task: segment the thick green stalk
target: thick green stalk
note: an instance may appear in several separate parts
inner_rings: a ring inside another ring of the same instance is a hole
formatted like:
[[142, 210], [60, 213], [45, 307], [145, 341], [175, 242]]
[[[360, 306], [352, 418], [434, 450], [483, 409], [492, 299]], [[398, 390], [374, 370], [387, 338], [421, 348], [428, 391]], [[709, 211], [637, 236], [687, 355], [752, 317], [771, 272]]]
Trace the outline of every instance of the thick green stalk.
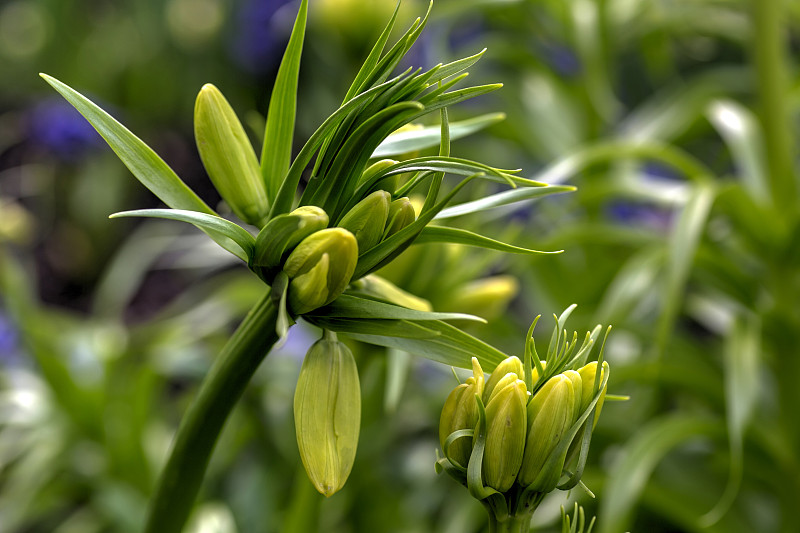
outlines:
[[532, 514], [516, 515], [507, 517], [501, 521], [496, 518], [493, 513], [489, 513], [489, 533], [527, 533], [530, 528]]
[[218, 437], [232, 409], [259, 365], [278, 338], [276, 332], [277, 309], [268, 292], [250, 311], [223, 349], [202, 384], [196, 398], [183, 419], [174, 440], [171, 452], [153, 497], [144, 533], [180, 533], [187, 519], [201, 485], [208, 462]]
[[767, 165], [769, 170], [771, 191], [775, 205], [786, 213], [796, 213], [797, 187], [793, 166], [791, 116], [787, 103], [788, 76], [787, 71], [786, 50], [788, 43], [788, 33], [786, 25], [788, 17], [783, 0], [752, 0], [754, 25], [752, 37], [753, 60], [755, 64], [760, 105], [760, 118], [764, 132]]

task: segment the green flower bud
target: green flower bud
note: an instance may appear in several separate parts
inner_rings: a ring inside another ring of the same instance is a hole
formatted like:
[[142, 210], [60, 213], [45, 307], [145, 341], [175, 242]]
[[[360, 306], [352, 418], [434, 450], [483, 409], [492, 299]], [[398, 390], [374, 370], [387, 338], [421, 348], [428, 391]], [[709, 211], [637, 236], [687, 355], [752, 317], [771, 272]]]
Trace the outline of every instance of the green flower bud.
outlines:
[[[594, 393], [593, 389], [596, 377], [597, 366], [597, 362], [593, 361], [578, 370], [582, 380], [582, 392], [580, 413], [583, 413], [588, 407], [594, 397]], [[602, 391], [599, 399], [596, 405], [595, 415], [593, 421], [593, 429], [599, 418], [603, 406], [607, 388], [607, 385]], [[601, 372], [600, 383], [609, 369], [608, 363], [604, 361]]]
[[500, 384], [506, 381], [505, 377], [501, 379], [486, 408], [487, 432], [483, 463], [483, 474], [484, 484], [501, 492], [505, 492], [512, 487], [522, 464], [527, 429], [526, 416], [527, 391], [524, 381], [515, 378], [514, 373], [508, 373], [513, 378], [501, 389]]
[[573, 388], [574, 406], [572, 420], [573, 424], [579, 417], [582, 412], [582, 401], [581, 403], [583, 385], [581, 376], [577, 371], [571, 370], [567, 370], [561, 374], [566, 376], [571, 382]]
[[358, 247], [355, 237], [344, 228], [328, 228], [316, 232], [307, 237], [294, 249], [285, 262], [283, 270], [290, 280], [288, 296], [289, 309], [296, 315], [304, 314], [333, 301], [342, 293], [350, 281], [358, 259]]
[[[449, 435], [455, 431], [465, 429], [474, 429], [478, 420], [478, 408], [475, 394], [482, 395], [485, 381], [484, 375], [477, 358], [472, 358], [473, 370], [473, 376], [467, 379], [465, 383], [458, 385], [450, 394], [446, 400], [440, 417], [439, 432], [440, 444], [444, 452], [445, 442]], [[472, 438], [463, 437], [453, 441], [449, 449], [449, 456], [463, 467], [467, 467], [472, 448]]]
[[239, 120], [230, 105], [215, 85], [205, 84], [198, 95], [195, 106], [194, 125], [196, 142], [201, 159], [208, 174], [215, 187], [237, 216], [245, 222], [260, 226], [269, 213], [269, 203], [259, 164], [252, 146]]
[[288, 254], [304, 239], [314, 233], [327, 227], [329, 220], [328, 216], [323, 209], [316, 206], [302, 206], [291, 212], [279, 215], [271, 219], [260, 231], [255, 242], [255, 251], [250, 267], [263, 279], [269, 283], [280, 270]]
[[358, 242], [359, 253], [363, 253], [378, 244], [381, 240], [389, 212], [390, 196], [388, 192], [381, 190], [372, 193], [358, 203], [343, 217], [338, 226], [348, 230], [353, 234]]
[[475, 280], [464, 284], [455, 291], [447, 305], [446, 310], [458, 310], [465, 313], [478, 315], [489, 320], [500, 316], [504, 313], [510, 302], [517, 294], [519, 290], [519, 282], [515, 277], [507, 275], [500, 275]]
[[[367, 182], [380, 172], [398, 163], [398, 161], [390, 159], [385, 159], [375, 162], [363, 171], [358, 183], [360, 185]], [[382, 190], [385, 190], [391, 194], [396, 190], [398, 177], [396, 174], [390, 177], [381, 179], [380, 184]]]
[[374, 274], [370, 274], [359, 279], [351, 284], [351, 289], [361, 295], [368, 298], [380, 300], [411, 309], [422, 311], [432, 311], [432, 306], [428, 301], [401, 289], [384, 278]]
[[342, 488], [353, 466], [359, 436], [361, 412], [360, 386], [356, 364], [352, 354], [345, 344], [338, 341], [334, 333], [326, 332], [324, 337], [309, 348], [301, 369], [294, 398], [294, 414], [297, 441], [301, 459], [310, 480], [319, 492], [328, 497]]
[[524, 379], [524, 369], [522, 361], [517, 356], [511, 356], [499, 363], [487, 381], [484, 391], [483, 398], [484, 403], [488, 403], [490, 396], [500, 380], [504, 378], [509, 373], [514, 373], [514, 379]]
[[409, 198], [402, 197], [390, 203], [387, 221], [384, 231], [383, 238], [388, 238], [415, 221], [416, 215], [414, 208]]
[[527, 408], [527, 424], [528, 430], [523, 460], [518, 479], [521, 486], [525, 487], [537, 483], [532, 487], [539, 492], [549, 492], [554, 489], [562, 471], [566, 454], [551, 464], [547, 464], [548, 459], [573, 423], [575, 396], [573, 382], [566, 375], [560, 374], [549, 379], [530, 401]]

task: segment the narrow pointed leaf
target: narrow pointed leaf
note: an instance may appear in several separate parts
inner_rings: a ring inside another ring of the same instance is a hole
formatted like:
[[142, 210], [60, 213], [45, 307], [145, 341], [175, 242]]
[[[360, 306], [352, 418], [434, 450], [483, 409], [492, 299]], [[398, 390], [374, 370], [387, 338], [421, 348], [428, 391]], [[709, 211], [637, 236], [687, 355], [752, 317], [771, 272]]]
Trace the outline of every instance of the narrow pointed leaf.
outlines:
[[460, 313], [446, 313], [421, 311], [346, 294], [343, 294], [333, 302], [310, 313], [311, 317], [322, 315], [333, 318], [366, 319], [388, 319], [418, 321], [445, 320], [467, 320], [481, 322], [486, 322], [478, 316]]
[[[407, 153], [439, 145], [441, 138], [441, 126], [430, 126], [419, 130], [399, 132], [389, 135], [372, 154], [371, 158], [380, 158]], [[459, 139], [505, 119], [505, 113], [490, 113], [462, 121], [450, 123], [450, 139]]]
[[175, 209], [191, 210], [208, 214], [214, 214], [213, 210], [204, 203], [150, 147], [107, 113], [85, 97], [65, 84], [45, 74], [39, 74], [46, 81], [83, 115], [105, 140], [116, 154], [139, 181], [167, 205]]
[[236, 224], [218, 216], [192, 211], [173, 209], [143, 209], [139, 210], [121, 212], [113, 214], [109, 218], [138, 217], [149, 217], [176, 220], [190, 223], [212, 236], [217, 243], [230, 252], [246, 262], [253, 253], [255, 242], [252, 235]]
[[377, 64], [396, 21], [398, 12], [400, 7], [400, 2], [398, 2], [391, 18], [376, 42], [355, 78], [344, 99], [343, 103], [348, 101], [365, 88], [361, 85], [369, 78]]
[[270, 200], [275, 199], [283, 179], [288, 171], [291, 159], [291, 152], [296, 108], [298, 79], [307, 15], [307, 0], [302, 0], [292, 33], [277, 75], [270, 100], [261, 159], [261, 170]]
[[511, 205], [516, 203], [529, 201], [553, 194], [558, 194], [575, 191], [577, 189], [573, 186], [551, 185], [547, 185], [538, 187], [523, 188], [505, 191], [476, 200], [456, 205], [444, 209], [434, 218], [438, 220], [450, 218], [482, 211], [493, 208]]
[[414, 242], [417, 243], [453, 243], [479, 247], [511, 253], [526, 254], [555, 254], [563, 252], [563, 250], [555, 251], [541, 251], [524, 248], [501, 242], [490, 238], [464, 229], [440, 226], [426, 226]]

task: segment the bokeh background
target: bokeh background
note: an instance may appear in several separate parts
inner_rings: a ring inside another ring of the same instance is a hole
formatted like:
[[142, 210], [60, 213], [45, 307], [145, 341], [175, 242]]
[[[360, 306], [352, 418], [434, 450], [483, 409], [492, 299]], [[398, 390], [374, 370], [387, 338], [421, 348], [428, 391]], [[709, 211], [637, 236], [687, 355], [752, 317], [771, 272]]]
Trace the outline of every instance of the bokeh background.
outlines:
[[[405, 64], [426, 68], [489, 48], [469, 79], [506, 84], [502, 90], [450, 110], [452, 120], [502, 110], [507, 119], [453, 145], [453, 153], [503, 168], [521, 168], [527, 177], [578, 186], [578, 191], [462, 222], [522, 246], [566, 252], [532, 258], [454, 247], [412, 247], [385, 275], [443, 310], [475, 311], [491, 321], [470, 331], [509, 353], [521, 353], [528, 324], [542, 313], [536, 339], [546, 343], [554, 314], [577, 302], [569, 327], [581, 333], [599, 323], [614, 325], [605, 353], [612, 366], [610, 392], [632, 396], [627, 403], [608, 403], [596, 430], [585, 480], [597, 498], [579, 491], [551, 496], [536, 515], [534, 531], [560, 531], [558, 507], [577, 501], [598, 518], [598, 532], [796, 532], [800, 485], [800, 237], [797, 172], [798, 65], [800, 2], [770, 0], [437, 0], [428, 26]], [[158, 206], [83, 120], [36, 75], [45, 71], [88, 95], [151, 145], [210, 206], [219, 202], [196, 153], [192, 132], [193, 99], [206, 81], [221, 88], [258, 142], [274, 76], [298, 6], [286, 0], [6, 0], [0, 4], [0, 533], [136, 533], [171, 437], [210, 362], [259, 293], [261, 283], [191, 228], [165, 221], [107, 220], [115, 211]], [[485, 528], [484, 510], [451, 479], [434, 474], [437, 425], [442, 402], [455, 383], [449, 368], [407, 354], [354, 344], [361, 377], [364, 410], [358, 458], [346, 488], [328, 501], [317, 495], [304, 476], [294, 441], [291, 401], [302, 356], [319, 333], [301, 324], [282, 349], [268, 357], [225, 428], [189, 530], [193, 532], [479, 532]], [[338, 104], [394, 6], [393, 0], [312, 0], [299, 86], [297, 147]], [[427, 3], [405, 0], [398, 16], [402, 27], [424, 13]]]

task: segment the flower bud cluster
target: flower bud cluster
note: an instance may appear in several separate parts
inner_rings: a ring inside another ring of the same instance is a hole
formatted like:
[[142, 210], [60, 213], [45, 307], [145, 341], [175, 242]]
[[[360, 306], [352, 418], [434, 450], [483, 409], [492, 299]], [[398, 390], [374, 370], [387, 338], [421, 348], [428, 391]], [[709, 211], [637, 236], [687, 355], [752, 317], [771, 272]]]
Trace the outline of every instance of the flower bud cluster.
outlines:
[[[608, 363], [602, 363], [601, 380], [596, 380], [597, 362], [591, 362], [575, 370], [567, 369], [550, 377], [546, 371], [546, 361], [540, 363], [545, 375], [541, 379], [535, 366], [531, 368], [531, 379], [525, 380], [525, 366], [518, 357], [512, 356], [501, 362], [489, 377], [485, 374], [476, 358], [472, 358], [473, 376], [453, 390], [445, 402], [440, 421], [439, 432], [440, 444], [447, 460], [456, 470], [467, 471], [472, 461], [481, 461], [481, 480], [483, 485], [501, 493], [518, 490], [548, 493], [556, 488], [566, 466], [577, 459], [583, 437], [585, 424], [591, 410], [595, 407], [594, 425], [598, 419], [606, 391], [603, 378], [608, 372]], [[477, 446], [480, 431], [485, 435], [482, 454]], [[485, 404], [484, 421], [479, 414]]]

